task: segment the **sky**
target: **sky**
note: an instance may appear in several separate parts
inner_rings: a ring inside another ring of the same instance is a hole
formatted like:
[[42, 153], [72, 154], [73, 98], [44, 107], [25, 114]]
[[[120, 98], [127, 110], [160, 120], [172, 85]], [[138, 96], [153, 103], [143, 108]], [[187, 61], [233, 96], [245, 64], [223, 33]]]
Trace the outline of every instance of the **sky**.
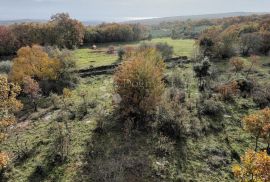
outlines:
[[137, 19], [141, 19], [159, 17], [164, 17], [188, 15], [210, 14], [214, 13], [237, 12], [270, 12], [270, 0], [0, 0], [0, 20], [31, 19], [49, 19], [51, 15], [61, 12], [69, 13], [72, 17], [84, 21], [94, 20], [109, 21], [119, 21]]

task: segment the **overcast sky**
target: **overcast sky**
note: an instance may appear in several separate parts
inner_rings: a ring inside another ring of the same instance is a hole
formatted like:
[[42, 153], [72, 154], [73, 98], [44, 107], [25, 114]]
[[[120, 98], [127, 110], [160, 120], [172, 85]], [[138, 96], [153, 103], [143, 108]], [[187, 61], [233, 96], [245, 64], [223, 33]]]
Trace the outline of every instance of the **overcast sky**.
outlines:
[[270, 0], [0, 0], [0, 20], [25, 19], [25, 18], [32, 19], [49, 19], [51, 15], [60, 12], [68, 12], [71, 16], [80, 20], [99, 20], [110, 21], [145, 18], [150, 17], [163, 17], [185, 15], [189, 15], [206, 14], [228, 12], [270, 12]]

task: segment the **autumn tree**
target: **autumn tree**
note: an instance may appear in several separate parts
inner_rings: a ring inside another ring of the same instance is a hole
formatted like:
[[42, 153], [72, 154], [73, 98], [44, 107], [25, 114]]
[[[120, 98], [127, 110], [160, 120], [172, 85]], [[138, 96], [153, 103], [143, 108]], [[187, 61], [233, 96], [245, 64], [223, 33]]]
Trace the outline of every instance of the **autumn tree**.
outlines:
[[204, 57], [208, 57], [213, 58], [211, 57], [216, 57], [217, 49], [217, 43], [220, 42], [220, 33], [223, 31], [218, 27], [212, 27], [208, 29], [207, 29], [204, 31], [203, 31], [198, 40], [197, 43], [199, 46], [201, 53], [203, 56]]
[[24, 78], [28, 76], [37, 80], [53, 79], [51, 80], [57, 79], [59, 72], [60, 68], [60, 64], [59, 60], [52, 58], [50, 58], [46, 52], [45, 53], [42, 47], [37, 45], [33, 45], [32, 47], [27, 46], [20, 49], [17, 53], [17, 57], [13, 59], [13, 64], [10, 75], [10, 78], [13, 82], [22, 84], [24, 79]]
[[63, 87], [73, 87], [71, 86], [78, 82], [78, 80], [77, 76], [74, 71], [74, 70], [76, 66], [76, 62], [74, 59], [70, 50], [65, 49], [59, 50], [61, 49], [49, 46], [46, 46], [45, 48], [45, 52], [48, 53], [49, 57], [52, 59], [54, 59], [59, 60], [60, 64], [60, 67], [58, 76], [58, 80], [60, 85], [63, 85]]
[[52, 16], [48, 26], [51, 26], [52, 41], [51, 45], [56, 45], [61, 48], [67, 48], [72, 49], [72, 48], [80, 46], [83, 42], [85, 30], [83, 24], [75, 19], [71, 19], [69, 15], [65, 13], [61, 13]]
[[[15, 112], [19, 111], [22, 107], [22, 106], [21, 102], [16, 99], [17, 95], [19, 94], [21, 90], [19, 86], [12, 83], [9, 83], [6, 77], [0, 76], [0, 94], [1, 92], [0, 99], [0, 143], [6, 138], [6, 134], [5, 133], [7, 128], [12, 125], [15, 124], [16, 120], [13, 114]], [[8, 154], [3, 151], [0, 150], [0, 170], [2, 170], [7, 165], [9, 158], [8, 159]]]
[[260, 47], [261, 41], [260, 36], [256, 33], [244, 33], [246, 34], [242, 34], [240, 37], [239, 45], [241, 53], [244, 56], [248, 56], [252, 53], [256, 53]]
[[90, 44], [97, 43], [116, 42], [120, 42], [135, 41], [142, 40], [147, 38], [147, 32], [145, 27], [141, 25], [137, 24], [122, 24], [112, 23], [106, 24], [104, 23], [100, 25], [93, 27], [92, 26], [88, 27], [85, 33], [84, 43], [92, 43]]
[[244, 117], [243, 120], [245, 125], [245, 129], [251, 133], [255, 138], [255, 151], [257, 151], [258, 147], [258, 142], [259, 138], [263, 138], [266, 142], [268, 145], [268, 150], [270, 146], [270, 140], [269, 136], [270, 130], [270, 109], [268, 108], [264, 108], [266, 109], [261, 110], [249, 115]]
[[260, 47], [260, 51], [265, 55], [267, 55], [269, 53], [270, 49], [270, 27], [266, 28], [268, 27], [262, 26], [261, 31], [260, 29], [259, 35], [261, 38], [260, 37], [261, 42]]
[[47, 26], [46, 24], [36, 23], [24, 23], [20, 24], [15, 24], [10, 26], [12, 33], [15, 36], [16, 40], [16, 47], [19, 48], [23, 47], [24, 46], [30, 46], [34, 44], [36, 44], [43, 45], [48, 43], [47, 40], [49, 38], [48, 35], [50, 34], [48, 30], [47, 31]]
[[252, 182], [263, 182], [270, 181], [270, 157], [267, 153], [266, 151], [255, 152], [251, 150], [248, 150], [242, 158], [241, 156], [241, 165], [233, 165], [232, 170], [232, 171], [239, 182], [245, 182], [249, 181]]
[[10, 27], [2, 26], [0, 26], [0, 56], [14, 54], [16, 52], [17, 48], [16, 43], [16, 39], [13, 33], [12, 32]]
[[115, 89], [115, 93], [118, 94], [120, 99], [119, 108], [121, 114], [124, 118], [128, 118], [135, 119], [135, 124], [134, 122], [136, 128], [143, 128], [146, 123], [146, 117], [154, 111], [161, 100], [161, 97], [164, 91], [164, 84], [162, 80], [165, 67], [164, 63], [160, 55], [153, 49], [146, 49], [146, 50], [133, 53], [130, 57], [126, 57], [123, 63], [118, 69], [114, 77]]
[[37, 111], [37, 106], [36, 99], [38, 98], [40, 90], [38, 82], [31, 78], [31, 77], [28, 76], [23, 79], [23, 93], [27, 94], [30, 100], [34, 107], [34, 111]]

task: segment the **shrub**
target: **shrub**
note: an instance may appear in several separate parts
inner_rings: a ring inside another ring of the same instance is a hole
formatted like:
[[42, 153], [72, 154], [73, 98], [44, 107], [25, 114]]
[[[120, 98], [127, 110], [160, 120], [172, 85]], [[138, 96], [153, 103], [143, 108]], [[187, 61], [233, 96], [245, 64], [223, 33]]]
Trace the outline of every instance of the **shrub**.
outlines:
[[183, 89], [185, 88], [185, 83], [182, 78], [183, 77], [181, 73], [180, 75], [180, 71], [174, 71], [168, 78], [168, 82], [170, 85], [170, 86]]
[[108, 51], [107, 49], [107, 54], [114, 54], [115, 52], [115, 48], [113, 46], [109, 46]]
[[237, 94], [239, 89], [238, 82], [234, 81], [224, 84], [219, 85], [216, 89], [217, 89], [218, 93], [220, 93], [221, 96], [223, 100], [232, 101], [234, 96], [235, 95]]
[[138, 49], [140, 51], [144, 51], [148, 49], [154, 49], [155, 47], [155, 45], [151, 43], [142, 42], [139, 46]]
[[241, 92], [242, 93], [246, 93], [250, 94], [254, 88], [255, 84], [254, 86], [254, 82], [246, 79], [238, 79], [237, 81], [238, 87]]
[[205, 84], [204, 86], [203, 81], [206, 77], [210, 76], [210, 70], [209, 72], [211, 65], [211, 64], [208, 58], [204, 58], [201, 63], [198, 63], [194, 65], [193, 69], [195, 73], [195, 76], [198, 78], [199, 82], [199, 87], [201, 91], [205, 89]]
[[161, 58], [154, 49], [145, 49], [147, 50], [136, 52], [130, 57], [126, 59], [123, 63], [118, 69], [114, 77], [114, 82], [116, 86], [115, 92], [121, 97], [121, 101], [119, 105], [119, 109], [122, 116], [136, 119], [135, 120], [137, 125], [136, 127], [141, 126], [143, 127], [147, 116], [155, 111], [156, 107], [161, 101], [161, 97], [164, 91], [164, 84], [162, 80], [165, 66]]
[[121, 62], [122, 61], [125, 54], [125, 49], [121, 47], [120, 47], [117, 52], [118, 56], [118, 58]]
[[270, 85], [268, 84], [262, 84], [264, 85], [259, 84], [256, 80], [250, 80], [240, 79], [242, 80], [238, 80], [239, 87], [241, 91], [242, 92], [246, 93], [252, 98], [254, 102], [258, 107], [263, 108], [267, 107], [269, 105], [270, 107]]
[[171, 101], [173, 101], [179, 104], [180, 103], [184, 103], [186, 98], [186, 94], [184, 90], [181, 90], [177, 88], [173, 87], [168, 90], [169, 94], [168, 92], [170, 100]]
[[[181, 138], [182, 132], [182, 127], [181, 122], [178, 121], [179, 118], [178, 117], [179, 115], [172, 109], [172, 105], [168, 102], [166, 103], [164, 103], [160, 106], [159, 107], [156, 118], [158, 122], [158, 131], [160, 131], [163, 135], [175, 140], [177, 140]], [[181, 117], [183, 117], [182, 115]]]
[[175, 144], [174, 142], [170, 140], [170, 138], [163, 136], [158, 136], [158, 140], [157, 144], [155, 148], [155, 154], [159, 157], [164, 157], [168, 156], [172, 154], [174, 150], [174, 144]]
[[61, 95], [63, 88], [74, 88], [79, 81], [79, 79], [77, 75], [74, 71], [76, 64], [71, 53], [71, 51], [64, 49], [65, 50], [60, 50], [57, 48], [51, 46], [47, 46], [45, 47], [44, 48], [45, 52], [49, 55], [50, 58], [58, 60], [60, 64], [60, 67], [58, 71], [58, 78], [55, 80], [43, 80], [39, 82], [41, 88], [44, 95], [48, 95], [51, 92], [57, 93]]
[[4, 61], [0, 62], [0, 73], [4, 73], [7, 74], [10, 72], [12, 65], [11, 61]]
[[213, 117], [222, 117], [225, 111], [223, 104], [221, 102], [215, 101], [211, 99], [209, 100], [205, 100], [203, 104], [200, 107], [200, 113], [203, 115], [207, 115]]
[[236, 73], [237, 73], [243, 70], [244, 66], [244, 62], [241, 58], [237, 57], [234, 57], [230, 59], [230, 63], [233, 68], [235, 72]]
[[172, 57], [173, 53], [173, 47], [169, 45], [166, 43], [157, 43], [156, 46], [157, 52], [158, 50], [161, 54], [163, 58], [164, 59], [168, 59]]
[[261, 108], [264, 108], [270, 105], [270, 94], [268, 90], [268, 92], [263, 90], [257, 90], [253, 92], [252, 95], [254, 103]]

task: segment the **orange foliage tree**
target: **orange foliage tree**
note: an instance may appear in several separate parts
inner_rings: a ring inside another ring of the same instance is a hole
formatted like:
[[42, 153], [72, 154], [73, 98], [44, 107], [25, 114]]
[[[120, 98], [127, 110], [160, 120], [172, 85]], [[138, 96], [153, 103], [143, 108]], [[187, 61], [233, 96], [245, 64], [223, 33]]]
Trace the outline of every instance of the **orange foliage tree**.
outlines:
[[146, 49], [146, 50], [133, 53], [130, 57], [126, 57], [123, 63], [118, 69], [114, 77], [114, 82], [116, 86], [114, 91], [121, 97], [120, 108], [121, 114], [124, 116], [134, 118], [136, 122], [136, 127], [143, 127], [144, 125], [145, 117], [153, 111], [159, 103], [161, 101], [161, 97], [164, 91], [164, 84], [162, 80], [165, 67], [165, 65], [160, 55], [153, 49]]
[[17, 52], [17, 56], [13, 61], [14, 63], [11, 70], [10, 77], [10, 78], [13, 82], [22, 84], [23, 81], [25, 77], [29, 76], [38, 80], [52, 79], [56, 79], [58, 76], [59, 70], [61, 66], [60, 61], [56, 59], [50, 58], [46, 52], [44, 52], [42, 47], [37, 45], [33, 45], [32, 47], [27, 46], [22, 48]]
[[[1, 92], [0, 99], [0, 144], [6, 137], [6, 133], [5, 135], [6, 128], [12, 125], [16, 122], [16, 120], [13, 114], [15, 112], [21, 109], [23, 107], [22, 106], [21, 102], [16, 99], [17, 96], [21, 90], [19, 86], [12, 83], [9, 83], [6, 77], [0, 76], [0, 94]], [[2, 170], [7, 164], [9, 159], [7, 153], [3, 152], [0, 148], [0, 170]]]
[[236, 74], [241, 71], [243, 70], [244, 66], [244, 61], [239, 57], [234, 57], [230, 59], [230, 63], [232, 67], [233, 66], [235, 73]]
[[231, 168], [235, 176], [239, 181], [244, 182], [249, 182], [247, 181], [256, 182], [265, 182], [270, 181], [270, 157], [265, 151], [257, 152], [257, 153], [249, 149], [241, 159], [242, 164], [240, 165], [235, 165]]
[[266, 142], [268, 145], [268, 150], [270, 146], [270, 108], [265, 108], [265, 109], [258, 111], [245, 117], [244, 118], [243, 120], [245, 124], [245, 129], [254, 135], [256, 139], [256, 143], [255, 150], [256, 152], [258, 147], [258, 142], [259, 138], [263, 138]]
[[216, 89], [217, 92], [221, 94], [222, 98], [222, 99], [227, 100], [231, 99], [232, 96], [235, 95], [239, 92], [239, 87], [237, 82], [235, 81], [231, 81], [233, 82], [230, 82], [226, 84], [219, 85]]

